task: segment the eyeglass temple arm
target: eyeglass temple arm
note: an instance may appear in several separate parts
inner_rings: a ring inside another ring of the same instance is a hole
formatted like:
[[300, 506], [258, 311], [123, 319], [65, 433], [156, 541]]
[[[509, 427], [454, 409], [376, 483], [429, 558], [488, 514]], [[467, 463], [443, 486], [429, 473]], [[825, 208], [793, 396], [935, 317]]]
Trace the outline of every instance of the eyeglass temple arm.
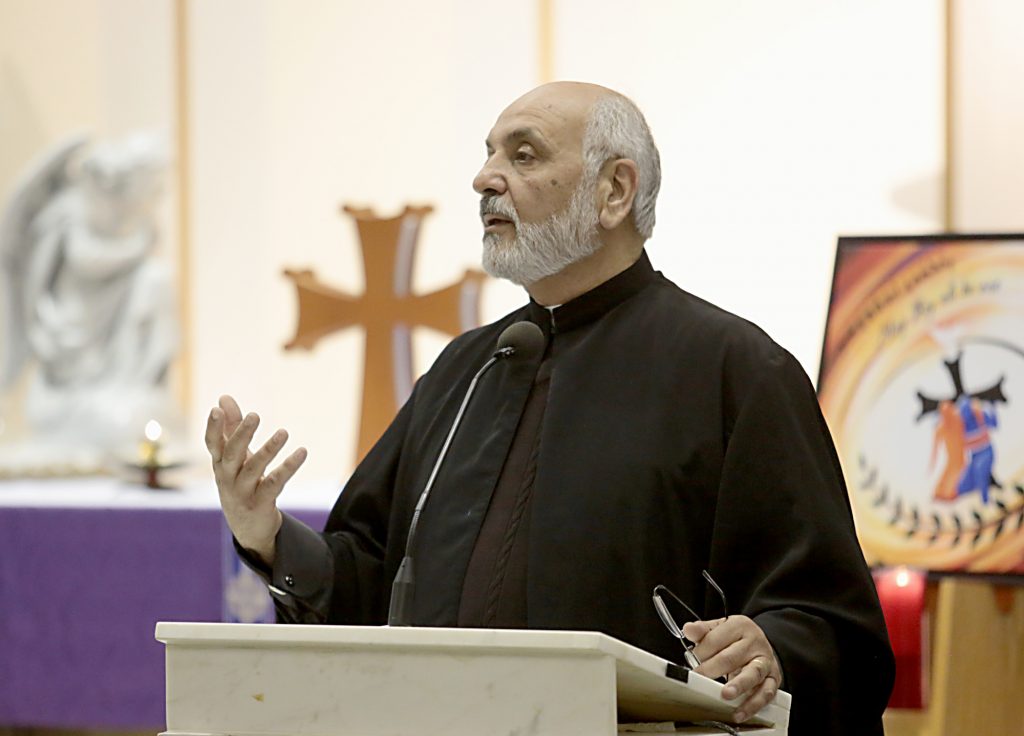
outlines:
[[[666, 593], [676, 602], [680, 605], [696, 620], [700, 620], [701, 618], [698, 614], [668, 588], [663, 585], [657, 585], [654, 590], [654, 595], [660, 602], [660, 593], [662, 592]], [[661, 606], [664, 606], [663, 601]], [[676, 628], [679, 628], [677, 624]]]
[[719, 586], [712, 578], [706, 569], [702, 571], [702, 575], [709, 585], [714, 589], [721, 599], [724, 618], [728, 618], [728, 609], [725, 595], [723, 591]]

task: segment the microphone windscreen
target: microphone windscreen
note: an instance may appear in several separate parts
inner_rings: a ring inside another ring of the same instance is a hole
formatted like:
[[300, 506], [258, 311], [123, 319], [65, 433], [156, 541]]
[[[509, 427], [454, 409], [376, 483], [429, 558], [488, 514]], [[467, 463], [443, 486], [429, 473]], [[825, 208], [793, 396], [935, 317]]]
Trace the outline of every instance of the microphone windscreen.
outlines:
[[512, 359], [517, 360], [530, 360], [540, 356], [543, 352], [545, 347], [545, 339], [542, 331], [539, 326], [532, 322], [522, 321], [511, 325], [504, 330], [499, 337], [497, 345], [498, 350], [510, 347], [514, 349]]

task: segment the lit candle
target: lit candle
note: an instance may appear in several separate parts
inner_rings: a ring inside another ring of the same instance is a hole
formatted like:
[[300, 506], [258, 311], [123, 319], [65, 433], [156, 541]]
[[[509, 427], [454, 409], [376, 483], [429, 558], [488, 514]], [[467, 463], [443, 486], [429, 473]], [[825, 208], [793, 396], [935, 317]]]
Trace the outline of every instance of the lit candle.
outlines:
[[162, 426], [155, 420], [150, 420], [146, 425], [144, 430], [145, 438], [141, 445], [140, 451], [143, 465], [147, 467], [155, 467], [159, 465], [160, 438], [162, 434]]
[[875, 573], [875, 581], [892, 648], [896, 659], [896, 682], [889, 705], [896, 708], [923, 708], [926, 697], [927, 681], [927, 625], [925, 607], [926, 576], [924, 572], [903, 565], [881, 570]]

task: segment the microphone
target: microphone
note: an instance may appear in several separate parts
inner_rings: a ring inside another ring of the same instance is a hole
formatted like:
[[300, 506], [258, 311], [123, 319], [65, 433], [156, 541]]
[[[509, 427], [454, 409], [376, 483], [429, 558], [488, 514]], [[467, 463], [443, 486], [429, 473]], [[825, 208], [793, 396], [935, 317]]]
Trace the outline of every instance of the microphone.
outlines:
[[545, 347], [545, 338], [540, 328], [532, 322], [522, 321], [511, 325], [503, 331], [499, 337], [496, 350], [488, 360], [477, 372], [472, 379], [433, 467], [431, 473], [414, 509], [405, 547], [405, 554], [393, 581], [388, 619], [388, 626], [411, 626], [413, 596], [415, 585], [414, 563], [411, 554], [416, 531], [422, 511], [471, 398], [481, 377], [499, 360], [510, 360], [523, 361], [535, 358], [542, 354]]
[[500, 354], [504, 357], [517, 356], [517, 360], [523, 361], [532, 359], [542, 353], [545, 347], [545, 338], [540, 328], [535, 323], [527, 321], [520, 321], [511, 325], [502, 332], [498, 339], [496, 355]]

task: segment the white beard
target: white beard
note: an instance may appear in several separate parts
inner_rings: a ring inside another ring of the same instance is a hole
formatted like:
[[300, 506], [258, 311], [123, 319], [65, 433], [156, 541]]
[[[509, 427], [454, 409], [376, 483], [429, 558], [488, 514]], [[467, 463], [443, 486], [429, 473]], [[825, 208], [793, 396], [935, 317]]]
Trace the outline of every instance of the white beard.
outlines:
[[527, 286], [561, 271], [568, 266], [596, 253], [602, 246], [598, 233], [599, 218], [593, 200], [595, 181], [584, 175], [564, 209], [539, 223], [522, 223], [514, 207], [509, 203], [495, 196], [485, 196], [481, 201], [481, 214], [493, 213], [512, 221], [516, 234], [510, 242], [504, 242], [498, 233], [484, 233], [482, 264], [485, 271], [492, 276], [505, 279], [522, 286]]

